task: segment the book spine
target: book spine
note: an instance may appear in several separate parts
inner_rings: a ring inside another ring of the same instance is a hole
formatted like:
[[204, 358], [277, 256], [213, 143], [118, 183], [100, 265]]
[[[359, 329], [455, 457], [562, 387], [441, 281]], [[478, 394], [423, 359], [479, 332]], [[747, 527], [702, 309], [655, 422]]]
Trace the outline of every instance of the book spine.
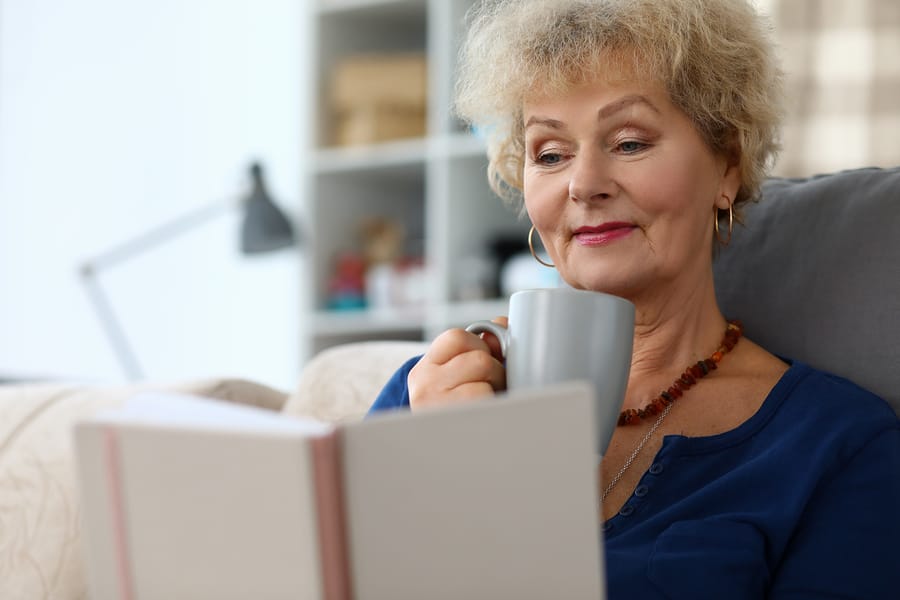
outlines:
[[324, 600], [352, 600], [353, 594], [347, 544], [347, 536], [343, 494], [340, 448], [337, 432], [312, 439], [312, 453], [320, 554]]
[[123, 482], [121, 472], [120, 447], [117, 434], [113, 428], [107, 427], [102, 429], [106, 483], [112, 509], [111, 519], [114, 536], [113, 542], [115, 550], [117, 579], [119, 584], [119, 596], [121, 600], [134, 600], [133, 585], [133, 578], [130, 566], [131, 562], [130, 558], [127, 527], [125, 517]]

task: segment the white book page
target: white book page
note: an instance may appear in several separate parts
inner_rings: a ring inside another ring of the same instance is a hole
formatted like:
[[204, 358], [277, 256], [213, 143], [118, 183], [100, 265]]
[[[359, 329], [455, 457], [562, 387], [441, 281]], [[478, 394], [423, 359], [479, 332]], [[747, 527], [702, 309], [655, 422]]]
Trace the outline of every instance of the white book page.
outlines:
[[335, 429], [329, 424], [291, 418], [261, 409], [191, 396], [162, 393], [145, 393], [128, 400], [124, 406], [78, 424], [75, 429], [94, 598], [118, 597], [123, 586], [130, 588], [134, 598], [214, 598], [218, 600], [243, 600], [247, 598], [293, 598], [299, 600], [323, 600], [314, 447]]
[[586, 384], [575, 383], [511, 394], [461, 406], [390, 415], [344, 426], [342, 432], [346, 510], [356, 600], [378, 600], [382, 598], [427, 598], [431, 600], [470, 598], [556, 598], [597, 600], [602, 597], [603, 566], [600, 544], [592, 389]]
[[122, 407], [98, 413], [92, 417], [91, 421], [110, 424], [158, 426], [166, 426], [177, 428], [228, 431], [246, 431], [297, 434], [304, 436], [322, 436], [334, 431], [334, 425], [308, 418], [286, 417], [278, 413], [255, 407], [183, 394], [152, 392], [145, 392], [130, 398]]

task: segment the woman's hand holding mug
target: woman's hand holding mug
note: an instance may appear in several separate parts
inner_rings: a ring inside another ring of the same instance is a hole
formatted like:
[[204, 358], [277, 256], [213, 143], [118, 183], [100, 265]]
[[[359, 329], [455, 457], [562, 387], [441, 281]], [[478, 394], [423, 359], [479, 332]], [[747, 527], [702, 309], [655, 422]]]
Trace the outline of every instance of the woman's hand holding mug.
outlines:
[[[511, 296], [508, 322], [482, 321], [471, 323], [465, 332], [458, 330], [446, 333], [448, 339], [437, 338], [437, 350], [427, 363], [434, 370], [426, 369], [429, 389], [417, 399], [431, 398], [430, 394], [444, 392], [441, 398], [464, 399], [482, 396], [507, 387], [512, 390], [544, 387], [569, 381], [586, 380], [592, 384], [595, 394], [595, 416], [598, 438], [598, 455], [604, 453], [614, 430], [624, 397], [631, 363], [635, 309], [632, 303], [624, 299], [603, 293], [565, 288], [522, 290]], [[413, 378], [410, 374], [410, 399], [412, 404]], [[484, 339], [475, 338], [476, 333], [482, 334]]]
[[[415, 410], [421, 407], [472, 401], [506, 389], [506, 375], [499, 341], [489, 332], [479, 336], [461, 329], [451, 329], [436, 337], [428, 351], [410, 372], [408, 379], [408, 385], [411, 409]], [[507, 327], [507, 317], [497, 317], [493, 322], [503, 327]]]

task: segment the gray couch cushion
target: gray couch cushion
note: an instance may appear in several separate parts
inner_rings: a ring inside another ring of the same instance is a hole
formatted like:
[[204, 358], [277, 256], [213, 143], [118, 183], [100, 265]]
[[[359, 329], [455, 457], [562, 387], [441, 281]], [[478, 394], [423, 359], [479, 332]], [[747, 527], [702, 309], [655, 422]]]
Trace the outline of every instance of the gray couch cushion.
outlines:
[[884, 169], [868, 168], [803, 179], [771, 179], [764, 184], [761, 202], [747, 207], [744, 226], [736, 225], [730, 245], [721, 251], [714, 264], [717, 294], [724, 315], [744, 321], [747, 336], [775, 353], [841, 375], [886, 398], [900, 415], [900, 168]]

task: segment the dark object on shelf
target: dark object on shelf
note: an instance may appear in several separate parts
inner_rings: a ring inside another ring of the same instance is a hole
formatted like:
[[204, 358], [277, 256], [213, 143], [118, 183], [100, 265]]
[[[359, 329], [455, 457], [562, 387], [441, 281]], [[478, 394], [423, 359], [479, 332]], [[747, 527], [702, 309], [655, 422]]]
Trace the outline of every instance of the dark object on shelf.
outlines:
[[492, 237], [488, 244], [489, 251], [496, 264], [495, 279], [493, 283], [495, 290], [499, 293], [503, 293], [503, 288], [501, 276], [508, 261], [512, 258], [528, 251], [527, 236], [517, 232], [515, 233], [508, 233], [498, 234]]

